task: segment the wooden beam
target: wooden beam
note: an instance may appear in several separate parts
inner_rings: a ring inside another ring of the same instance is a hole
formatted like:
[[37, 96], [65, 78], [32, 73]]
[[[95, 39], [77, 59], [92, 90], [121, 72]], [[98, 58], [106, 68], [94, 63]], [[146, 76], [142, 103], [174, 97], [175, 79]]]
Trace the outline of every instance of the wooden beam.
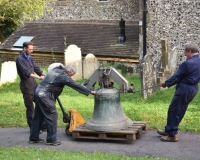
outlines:
[[137, 63], [139, 62], [139, 59], [135, 58], [122, 58], [108, 57], [97, 57], [98, 61], [109, 61], [122, 62]]
[[[121, 57], [120, 58], [118, 57], [111, 57], [107, 56], [107, 57], [96, 56], [96, 57], [98, 60], [99, 61], [110, 61], [119, 62], [134, 63], [139, 63], [139, 61], [138, 57], [131, 57], [127, 58], [123, 57], [125, 58]], [[46, 57], [52, 57], [53, 55], [50, 53], [33, 52], [31, 55], [33, 56]], [[15, 55], [19, 55], [19, 51], [6, 51], [0, 50], [0, 54], [6, 54]], [[64, 59], [64, 54], [62, 53], [55, 53], [54, 55], [55, 57], [59, 57], [59, 58], [63, 57]], [[85, 58], [85, 56], [82, 56], [82, 58]]]

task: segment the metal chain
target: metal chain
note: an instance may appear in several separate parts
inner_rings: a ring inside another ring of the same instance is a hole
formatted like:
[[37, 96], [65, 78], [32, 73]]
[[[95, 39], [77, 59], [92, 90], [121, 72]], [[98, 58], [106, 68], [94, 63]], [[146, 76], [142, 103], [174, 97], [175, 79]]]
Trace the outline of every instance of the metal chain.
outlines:
[[133, 91], [133, 93], [142, 91], [147, 90], [152, 88], [159, 87], [162, 85], [160, 84], [156, 85], [155, 85], [144, 89]]

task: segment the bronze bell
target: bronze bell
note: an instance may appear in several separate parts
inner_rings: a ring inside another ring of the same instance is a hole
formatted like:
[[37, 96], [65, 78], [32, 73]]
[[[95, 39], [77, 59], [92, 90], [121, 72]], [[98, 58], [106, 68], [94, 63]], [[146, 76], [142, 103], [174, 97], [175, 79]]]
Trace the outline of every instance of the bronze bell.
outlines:
[[95, 96], [95, 104], [93, 113], [92, 118], [88, 121], [87, 122], [85, 127], [90, 130], [99, 131], [111, 131], [123, 129], [127, 128], [131, 126], [132, 126], [132, 120], [130, 119], [125, 115], [121, 106], [120, 99], [120, 93], [118, 89], [114, 88], [103, 88], [99, 90], [98, 90], [96, 95]]

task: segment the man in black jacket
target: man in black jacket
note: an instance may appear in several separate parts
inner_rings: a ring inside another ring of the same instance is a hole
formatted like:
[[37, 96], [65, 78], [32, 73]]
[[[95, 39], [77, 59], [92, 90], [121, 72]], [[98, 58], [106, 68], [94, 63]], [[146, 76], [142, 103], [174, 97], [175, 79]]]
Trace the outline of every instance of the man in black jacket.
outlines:
[[42, 80], [43, 79], [45, 75], [41, 70], [35, 63], [33, 59], [30, 55], [33, 51], [33, 43], [31, 42], [24, 42], [23, 45], [23, 49], [17, 57], [16, 60], [17, 71], [21, 81], [20, 82], [20, 88], [23, 95], [24, 102], [26, 109], [26, 113], [27, 123], [30, 129], [31, 127], [31, 126], [34, 110], [34, 103], [33, 105], [34, 97], [34, 92], [37, 86], [37, 84], [35, 80], [35, 78]]
[[46, 123], [47, 129], [47, 133], [46, 144], [49, 145], [60, 145], [60, 143], [57, 139], [57, 122], [58, 116], [56, 108], [56, 100], [58, 97], [62, 92], [65, 85], [68, 86], [85, 95], [94, 94], [92, 95], [96, 94], [96, 92], [89, 89], [79, 83], [75, 81], [71, 78], [76, 72], [76, 68], [72, 65], [68, 65], [64, 67], [60, 66], [56, 67], [50, 70], [35, 91], [35, 101], [36, 105], [35, 110], [31, 131], [29, 139], [29, 143], [35, 143], [44, 142], [44, 140], [39, 138], [39, 132], [43, 118]]

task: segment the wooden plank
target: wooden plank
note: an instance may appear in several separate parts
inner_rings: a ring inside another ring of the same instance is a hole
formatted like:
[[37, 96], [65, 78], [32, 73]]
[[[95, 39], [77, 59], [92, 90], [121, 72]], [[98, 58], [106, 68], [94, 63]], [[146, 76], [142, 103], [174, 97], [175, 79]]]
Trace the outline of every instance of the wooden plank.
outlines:
[[142, 125], [143, 126], [142, 129], [144, 130], [148, 130], [147, 123], [145, 122], [140, 121], [142, 122], [139, 121], [135, 121], [137, 122], [133, 122], [134, 127], [136, 125]]
[[73, 135], [74, 138], [76, 138], [80, 137], [79, 132], [74, 132]]
[[133, 124], [139, 124], [137, 123], [142, 124], [146, 124], [146, 122], [142, 121], [133, 121]]
[[139, 62], [138, 56], [137, 58], [120, 58], [112, 57], [114, 58], [110, 57], [103, 57], [97, 56], [97, 59], [100, 61], [108, 61], [123, 62], [136, 63], [140, 63]]
[[107, 137], [105, 133], [99, 133], [99, 136], [97, 136], [101, 139], [105, 139]]
[[139, 129], [137, 133], [136, 132], [136, 137], [137, 139], [141, 137], [142, 133], [142, 129]]
[[136, 135], [134, 134], [132, 135], [127, 135], [126, 139], [128, 140], [132, 140], [132, 141], [136, 140]]

